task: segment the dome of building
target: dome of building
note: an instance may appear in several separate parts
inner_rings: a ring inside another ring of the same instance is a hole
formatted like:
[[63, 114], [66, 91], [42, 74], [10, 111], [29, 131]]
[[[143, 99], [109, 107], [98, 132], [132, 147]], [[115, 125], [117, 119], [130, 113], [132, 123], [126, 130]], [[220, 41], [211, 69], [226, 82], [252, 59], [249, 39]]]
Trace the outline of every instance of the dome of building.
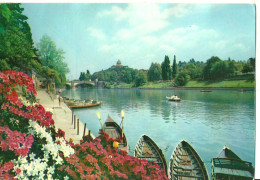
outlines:
[[121, 61], [119, 59], [117, 62], [117, 65], [121, 65]]

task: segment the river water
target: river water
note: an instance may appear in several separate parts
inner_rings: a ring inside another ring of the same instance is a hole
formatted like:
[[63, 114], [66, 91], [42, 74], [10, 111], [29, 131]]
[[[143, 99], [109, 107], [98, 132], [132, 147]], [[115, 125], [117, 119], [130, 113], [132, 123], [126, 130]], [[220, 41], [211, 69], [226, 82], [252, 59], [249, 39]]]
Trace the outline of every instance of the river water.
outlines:
[[[231, 149], [242, 159], [254, 163], [255, 153], [255, 91], [250, 91], [240, 92], [233, 90], [214, 90], [211, 92], [201, 92], [198, 90], [157, 90], [135, 89], [77, 89], [73, 90], [63, 90], [62, 95], [70, 98], [83, 100], [87, 99], [102, 100], [103, 104], [98, 107], [94, 107], [86, 109], [80, 109], [72, 110], [83, 123], [87, 123], [87, 126], [95, 136], [98, 136], [98, 131], [101, 127], [95, 112], [100, 112], [103, 124], [109, 114], [119, 125], [121, 122], [121, 110], [125, 109], [124, 129], [130, 148], [129, 154], [132, 155], [137, 142], [140, 137], [145, 134], [151, 137], [163, 151], [168, 164], [173, 150], [182, 139], [187, 140], [194, 148], [198, 153], [206, 165], [210, 176], [211, 168], [211, 159], [217, 156], [225, 144]], [[170, 102], [166, 100], [166, 96], [172, 96], [174, 93], [184, 100], [180, 102]]]

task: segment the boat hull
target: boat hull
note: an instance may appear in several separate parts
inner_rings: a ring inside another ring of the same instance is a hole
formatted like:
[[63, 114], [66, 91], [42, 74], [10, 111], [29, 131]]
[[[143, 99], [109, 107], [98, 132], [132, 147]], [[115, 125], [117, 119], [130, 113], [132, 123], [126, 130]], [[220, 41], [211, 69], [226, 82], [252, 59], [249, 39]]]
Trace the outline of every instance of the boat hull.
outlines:
[[[122, 136], [122, 130], [120, 126], [109, 116], [108, 117], [103, 126], [104, 132], [108, 134], [110, 138], [116, 139]], [[119, 144], [118, 148], [121, 150], [128, 152], [128, 144], [127, 139], [125, 135], [125, 133], [123, 133], [123, 137], [122, 142], [119, 142]]]
[[169, 101], [172, 101], [179, 102], [183, 99], [178, 98], [174, 98], [168, 97], [166, 95], [166, 99]]
[[98, 106], [102, 104], [102, 101], [100, 101], [96, 103], [82, 104], [77, 105], [75, 104], [68, 105], [69, 108], [71, 109], [82, 108], [86, 108]]
[[169, 171], [169, 178], [173, 180], [179, 180], [177, 179], [187, 180], [194, 179], [209, 180], [209, 178], [207, 170], [204, 163], [201, 159], [197, 152], [194, 149], [189, 143], [183, 140], [177, 146], [173, 152], [169, 163], [169, 168], [168, 173]]
[[231, 150], [226, 146], [224, 146], [224, 147], [220, 153], [217, 158], [213, 158], [212, 161], [212, 169], [211, 174], [212, 180], [219, 180], [224, 179], [237, 180], [235, 179], [244, 180], [252, 180], [254, 176], [254, 169], [251, 162], [244, 161], [239, 157]]
[[168, 169], [167, 167], [167, 163], [164, 155], [162, 151], [157, 145], [149, 136], [145, 135], [143, 135], [139, 140], [135, 148], [134, 155], [137, 158], [141, 159], [145, 159], [148, 161], [153, 161], [159, 165], [161, 170], [165, 170], [166, 176], [167, 174]]

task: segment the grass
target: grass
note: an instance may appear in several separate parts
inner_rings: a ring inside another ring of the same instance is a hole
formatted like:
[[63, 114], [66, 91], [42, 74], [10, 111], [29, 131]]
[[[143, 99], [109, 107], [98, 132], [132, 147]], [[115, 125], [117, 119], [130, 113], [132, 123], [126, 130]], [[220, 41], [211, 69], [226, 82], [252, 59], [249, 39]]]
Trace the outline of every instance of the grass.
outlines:
[[190, 81], [183, 87], [192, 88], [242, 88], [255, 87], [255, 81], [243, 80], [231, 80], [229, 81], [217, 81], [213, 82], [207, 81]]
[[[243, 80], [231, 80], [227, 81], [190, 81], [183, 87], [186, 88], [251, 88], [255, 87], [255, 81]], [[173, 88], [172, 81], [159, 81], [155, 82], [148, 82], [137, 88], [152, 88], [157, 89], [162, 88], [166, 89], [169, 88]], [[127, 83], [120, 82], [119, 84], [114, 84], [109, 87], [114, 88], [132, 88], [134, 87], [134, 83], [127, 84]]]

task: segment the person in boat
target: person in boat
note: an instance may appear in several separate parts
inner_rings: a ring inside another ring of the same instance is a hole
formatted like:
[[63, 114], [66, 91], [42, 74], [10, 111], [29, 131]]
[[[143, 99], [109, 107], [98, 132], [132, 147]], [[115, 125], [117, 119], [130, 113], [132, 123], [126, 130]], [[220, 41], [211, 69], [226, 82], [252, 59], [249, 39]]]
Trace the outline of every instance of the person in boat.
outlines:
[[177, 98], [177, 95], [173, 95], [172, 94], [171, 99]]

